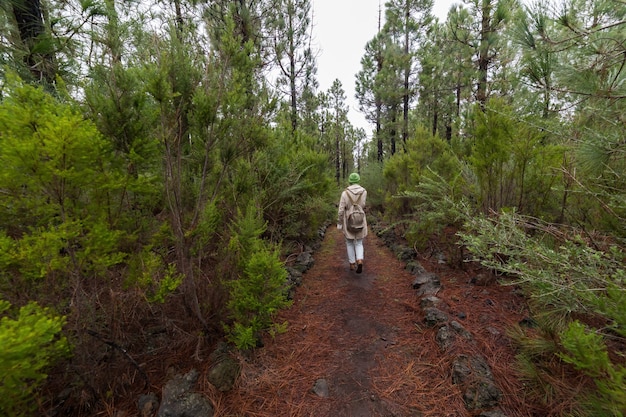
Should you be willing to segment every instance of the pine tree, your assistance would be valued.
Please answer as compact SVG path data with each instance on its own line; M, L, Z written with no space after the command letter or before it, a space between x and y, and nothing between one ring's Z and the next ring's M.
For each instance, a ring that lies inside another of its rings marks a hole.
M424 35L432 18L431 13L433 0L393 0L386 3L386 14L385 30L396 45L399 52L397 59L398 71L402 80L400 92L402 104L402 119L401 128L403 145L405 144L409 134L409 111L417 92L414 86L416 82L416 66L417 62L415 55L419 42L423 40Z
M341 183L342 167L345 163L346 154L344 146L346 138L347 126L347 117L348 109L345 100L345 93L340 81L337 78L333 83L328 92L332 114L331 134L334 139L335 149L334 162L335 160L335 175L338 186Z
M316 72L315 63L315 54L312 47L312 29L311 20L312 14L310 0L274 0L272 8L277 11L284 11L284 13L272 13L268 25L272 34L271 38L274 64L278 68L279 74L277 82L277 89L288 98L289 103L291 127L293 132L297 130L302 111L305 107L305 99L307 93L315 90L317 83L314 77Z
M467 0L468 8L467 13L461 8L451 15L451 30L455 40L471 48L473 54L477 57L475 68L475 80L476 84L475 99L483 109L486 104L489 96L490 74L499 57L502 46L501 35L512 13L516 7L516 0Z
M383 108L382 97L377 81L379 81L378 75L382 69L384 64L383 58L384 56L384 40L383 35L379 33L372 40L368 41L365 47L365 53L360 61L362 68L357 75L355 87L356 97L359 103L359 110L364 114L366 119L375 125L374 135L376 139L377 153L377 160L382 163L383 157L383 137L381 129L382 106Z
M50 30L50 23L44 16L49 16L45 9L45 5L39 0L7 0L4 6L17 28L13 51L16 62L21 57L22 63L30 75L30 79L51 89L56 81L57 69L55 42ZM20 72L25 76L25 72Z

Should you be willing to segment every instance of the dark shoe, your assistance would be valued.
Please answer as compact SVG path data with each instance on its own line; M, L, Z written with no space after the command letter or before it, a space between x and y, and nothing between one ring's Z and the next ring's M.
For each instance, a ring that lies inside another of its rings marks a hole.
M350 263L350 270L353 271L355 270L356 266L356 264L352 263Z
M357 266L356 273L362 273L363 267L362 261L360 260L357 261Z

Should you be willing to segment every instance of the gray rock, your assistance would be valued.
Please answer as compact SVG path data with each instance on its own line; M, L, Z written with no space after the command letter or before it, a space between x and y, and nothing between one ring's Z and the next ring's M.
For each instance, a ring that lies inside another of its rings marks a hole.
M424 321L429 327L433 327L440 323L444 323L448 321L448 315L442 311L438 309L433 307L428 308L424 309L425 315Z
M406 263L405 269L411 273L411 274L418 275L425 273L426 271L422 265L418 262L414 260L411 260Z
M300 271L292 267L287 267L285 268L288 274L288 276L287 280L290 285L295 286L300 286L302 282L303 277L303 273Z
M483 357L479 356L474 356L460 355L453 361L452 378L454 384L461 385L465 383L473 377L477 377L491 379L492 375L490 368Z
M286 267L285 270L287 271L286 292L285 290L287 300L293 300L295 296L296 288L302 284L303 276L302 272L293 267Z
M412 285L414 289L418 290L418 295L436 295L441 288L441 283L439 277L435 274L426 272L421 274L417 275Z
M323 379L319 379L317 380L316 380L312 388L312 392L314 393L321 398L328 398L329 396L329 388L327 380Z
M159 403L157 396L153 393L148 393L150 394L140 396L138 403L139 412L141 417L152 417L158 409Z
M212 365L207 376L208 381L220 391L223 392L230 391L233 387L241 371L241 365L233 358L227 355L223 355Z
M420 301L420 307L424 308L433 307L437 306L438 305L442 302L442 300L435 296L429 296L422 298Z
M448 261L446 256L445 253L441 252L440 252L436 254L437 262L442 265L447 263Z
M314 264L314 259L311 251L300 252L296 258L294 268L301 272L305 272L312 268Z
M450 324L451 328L458 334L462 336L464 338L469 340L473 339L473 338L472 334L463 327L460 323L456 321L452 321Z
M400 261L407 262L411 260L415 257L415 249L407 247L403 247L398 249L398 251L397 256Z
M492 380L483 380L475 383L467 388L463 395L467 410L477 410L492 407L498 405L501 398L501 392Z
M460 355L453 361L452 370L452 380L454 384L459 385L462 392L467 410L474 410L492 408L498 405L502 395L501 391L495 384L490 368L483 356L474 356Z
M436 340L441 350L444 351L448 350L452 344L456 341L458 335L468 340L472 339L471 333L466 330L461 324L455 321L451 321L449 325L445 325L440 327L438 331L436 336Z
M440 327L438 331L436 336L436 340L439 346L442 351L446 351L454 342L456 337L455 334L451 330L449 326L445 325L445 326Z
M439 285L440 284L440 280L437 274L433 273L425 272L416 276L413 283L413 288L416 289L420 288L421 286L426 284L431 283Z
M213 407L209 399L199 393L191 391L198 380L198 371L195 369L184 375L178 375L168 382L163 389L161 405L158 410L157 417L212 417L214 413Z

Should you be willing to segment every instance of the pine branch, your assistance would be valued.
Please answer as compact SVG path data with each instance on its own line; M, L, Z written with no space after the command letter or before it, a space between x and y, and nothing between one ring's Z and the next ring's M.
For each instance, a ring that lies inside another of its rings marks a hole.
M102 335L90 329L87 329L87 334L99 340L105 344L110 346L115 349L119 350L139 372L145 380L145 384L144 388L150 386L149 377L136 361L131 357L127 350L113 341L105 339Z

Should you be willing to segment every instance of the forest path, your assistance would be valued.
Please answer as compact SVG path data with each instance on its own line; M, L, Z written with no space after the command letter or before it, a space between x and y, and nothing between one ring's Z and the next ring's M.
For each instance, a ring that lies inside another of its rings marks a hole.
M297 288L293 306L281 313L278 322L288 321L287 331L265 341L265 347L258 350L244 363L241 376L234 390L221 396L216 403L216 416L230 416L401 417L460 417L478 415L467 412L460 389L451 382L451 366L456 353L485 355L503 395L500 407L508 416L530 415L519 410L528 409L516 395L519 387L511 369L514 354L505 333L507 327L523 318L521 304L509 287L494 285L487 287L470 284L471 272L453 269L425 259L419 261L427 271L438 273L442 282L442 290L436 295L446 303L450 316L461 313L463 326L474 335L473 340L457 342L443 354L435 339L437 329L425 326L418 295L411 285L415 278L373 232L366 236L364 270L360 275L348 269L343 234L332 226L327 232L321 247L315 254L315 264L304 276L302 285Z

